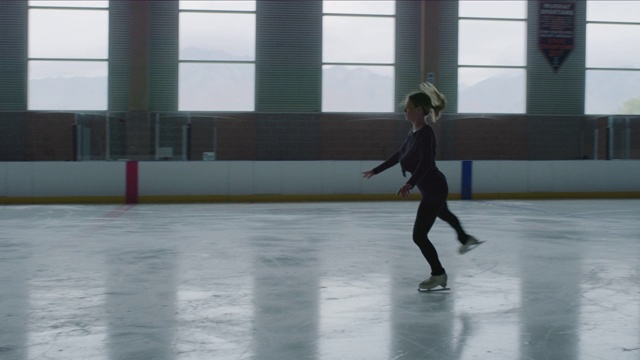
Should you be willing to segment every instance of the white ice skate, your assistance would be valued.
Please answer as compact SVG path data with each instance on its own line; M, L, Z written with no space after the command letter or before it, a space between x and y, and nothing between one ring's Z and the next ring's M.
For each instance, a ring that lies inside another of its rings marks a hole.
M459 250L458 250L460 254L464 254L474 249L484 242L485 241L481 241L477 240L474 236L469 235L465 243L459 247Z
M446 287L447 283L447 277L446 273L441 275L431 276L430 278L420 283L418 290L422 292L425 291L440 291L449 290L451 289ZM439 289L434 289L439 286L443 287Z

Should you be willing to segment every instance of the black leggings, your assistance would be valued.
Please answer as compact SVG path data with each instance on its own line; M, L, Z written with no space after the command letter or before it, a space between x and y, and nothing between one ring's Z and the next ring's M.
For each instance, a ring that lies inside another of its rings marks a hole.
M448 192L445 182L444 190L435 194L429 194L422 191L422 199L418 208L413 230L413 241L419 248L422 254L429 264L431 268L431 275L440 275L445 274L445 270L440 263L436 249L429 239L428 234L434 223L436 218L439 218L451 225L456 231L458 235L458 240L463 244L467 239L468 235L464 232L458 219L448 208L446 199Z
M458 240L462 244L464 244L468 238L468 234L463 229L459 220L448 208L446 199L437 216L437 217L446 222L456 231Z
M418 209L413 229L413 241L419 248L422 254L429 264L431 268L431 275L441 275L445 273L445 270L440 263L436 249L428 238L428 233L434 223L437 216L445 201L435 201L427 199L423 196Z

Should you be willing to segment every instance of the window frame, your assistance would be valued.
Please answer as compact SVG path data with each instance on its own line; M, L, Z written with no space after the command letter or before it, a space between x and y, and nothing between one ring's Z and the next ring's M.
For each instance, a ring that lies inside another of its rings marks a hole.
M524 44L524 65L490 65L461 63L460 58L460 42L458 36L457 48L458 56L456 68L456 72L458 81L456 86L457 90L457 108L454 110L458 113L478 113L483 111L470 111L460 112L460 73L461 69L516 69L524 71L524 85L523 89L524 101L522 112L497 112L501 114L526 114L527 110L527 84L528 62L528 51L527 44L529 40L528 29L529 14L527 13L522 17L494 17L472 16L462 16L458 15L458 19L457 23L458 33L460 32L461 22L466 21L479 21L496 22L523 23L525 31L523 40Z
M29 37L30 35L27 30L27 54L26 58L27 66L26 86L27 100L27 110L32 111L108 111L109 98L109 36L109 22L108 18L110 9L108 5L100 7L94 6L72 6L50 5L32 5L30 0L27 4L28 18L28 22L32 22L31 15L31 10L75 11L87 11L106 12L107 16L107 24L106 57L31 57L28 50L30 45ZM79 62L88 63L92 62L106 65L105 90L104 108L98 109L83 109L82 107L74 109L33 109L29 100L31 95L30 76L29 68L32 62L48 62L52 63L59 62Z
M320 86L321 106L321 113L362 112L357 110L352 111L348 110L324 110L324 83L325 77L324 75L325 67L330 66L355 67L381 67L391 69L393 76L391 80L393 84L395 84L396 69L397 64L395 59L397 57L395 45L397 41L396 25L397 19L397 14L394 9L393 14L374 14L362 13L340 12L325 12L323 5L322 15L323 33L322 43L323 53L320 66L321 74L321 82ZM377 18L392 19L394 26L394 32L392 36L394 43L394 54L392 62L387 62L335 61L325 61L324 56L324 25L326 17L371 18ZM395 85L391 89L392 98L390 99L391 109L384 111L371 111L374 112L387 112L392 113L397 111L395 102Z
M246 110L217 109L203 110L198 110L182 108L180 99L181 95L180 91L181 85L181 70L178 71L178 111L195 112L201 111L205 112L209 111L250 112L255 112L257 99L256 93L257 89L256 84L256 59L257 35L254 31L254 47L253 60L199 60L195 59L189 60L183 60L180 56L180 23L181 15L189 13L194 14L254 14L254 22L257 22L257 11L255 7L251 10L236 10L214 9L184 9L179 6L178 13L178 52L177 56L178 60L178 69L184 65L192 64L209 65L222 64L231 65L240 64L253 65L253 86L254 96L253 103L250 109Z
M588 80L590 72L607 72L618 73L622 72L627 73L631 73L640 77L640 65L637 67L601 66L589 66L587 57L589 53L588 49L589 45L589 25L604 25L627 26L636 26L640 30L640 21L634 22L623 20L625 21L603 20L589 20L589 11L587 7L587 15L585 21L585 70L584 84L585 92L584 97L585 101L583 110L586 115L598 115L603 113L598 113L588 112L587 109L588 104L592 103L588 97L589 93ZM588 7L590 1L586 1L586 6ZM634 114L620 114L623 115L636 115Z

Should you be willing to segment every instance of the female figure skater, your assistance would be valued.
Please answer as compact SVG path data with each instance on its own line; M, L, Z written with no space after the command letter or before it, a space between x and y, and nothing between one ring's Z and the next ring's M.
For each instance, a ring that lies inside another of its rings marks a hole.
M431 267L431 276L426 280L420 283L419 290L431 290L439 286L446 289L447 281L447 275L439 260L437 252L428 237L428 233L435 221L437 216L451 225L456 231L461 245L458 251L463 254L479 244L478 240L467 234L462 228L458 219L447 207L448 185L445 177L436 166L435 160L436 152L436 143L434 131L426 121L429 115L435 123L446 105L446 98L430 83L424 83L420 85L421 91L410 94L405 100L404 116L413 126L412 130L408 135L400 150L374 169L364 172L363 176L367 179L399 163L404 176L407 171L412 174L409 179L396 193L404 199L408 198L411 189L417 186L421 194L421 201L418 208L413 230L413 240Z

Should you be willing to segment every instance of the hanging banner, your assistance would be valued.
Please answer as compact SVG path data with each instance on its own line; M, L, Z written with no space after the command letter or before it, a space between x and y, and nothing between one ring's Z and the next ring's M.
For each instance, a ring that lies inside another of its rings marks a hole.
M538 31L539 47L556 73L574 47L575 33L575 1L551 1L539 0L539 26Z

